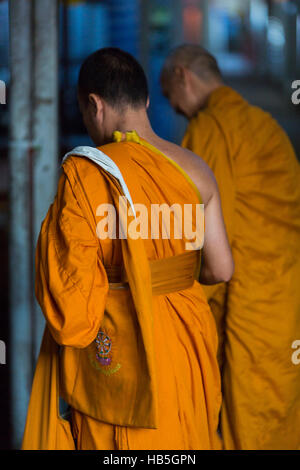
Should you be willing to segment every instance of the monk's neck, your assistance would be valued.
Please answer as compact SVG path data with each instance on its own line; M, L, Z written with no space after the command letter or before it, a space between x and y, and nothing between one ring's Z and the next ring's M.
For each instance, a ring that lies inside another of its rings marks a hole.
M116 124L116 130L124 133L135 130L139 136L147 140L152 139L155 135L148 118L147 113L145 109L139 111L129 110Z
M204 108L208 106L211 98L211 96L213 96L217 90L224 87L224 83L217 81L219 82L214 82L208 85L207 88L203 88L203 86L199 89L197 94L197 89L195 92L196 96L198 96L198 104L196 114Z

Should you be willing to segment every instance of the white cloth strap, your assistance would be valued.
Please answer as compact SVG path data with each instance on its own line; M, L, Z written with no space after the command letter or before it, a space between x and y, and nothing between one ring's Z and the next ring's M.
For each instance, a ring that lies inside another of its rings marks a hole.
M117 179L122 189L124 195L128 200L133 212L134 216L136 216L134 205L128 188L120 171L118 167L112 159L98 149L93 147L87 146L78 146L71 151L65 154L62 160L61 164L63 164L69 156L82 156L88 158L97 164L103 169Z

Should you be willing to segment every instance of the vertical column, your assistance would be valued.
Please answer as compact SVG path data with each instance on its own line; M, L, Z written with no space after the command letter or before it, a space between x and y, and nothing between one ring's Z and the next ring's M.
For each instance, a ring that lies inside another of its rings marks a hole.
M201 0L201 5L203 18L202 25L202 46L208 49L210 48L209 37L210 37L209 32L209 0Z
M285 45L285 53L286 57L285 64L285 75L283 84L286 94L288 100L290 96L291 81L296 77L297 69L297 20L298 10L297 5L291 2L284 5L282 5L283 13L283 19L284 23L286 40Z
M10 349L8 356L11 366L12 439L14 447L18 448L21 444L33 374L44 325L43 317L34 296L34 258L36 242L41 223L54 197L57 184L58 154L57 119L58 73L58 6L56 0L14 0L10 5L10 47L11 69L10 118L10 248Z
M111 45L114 47L118 47L130 53L136 57L138 57L140 53L139 48L140 2L139 0L109 0L108 5L110 14L111 32Z
M150 9L151 6L149 2L141 1L140 17L141 25L139 40L140 40L140 60L146 74L147 76L149 72L149 61L150 47L149 43L150 33L150 27L149 23Z
M32 57L31 29L32 11L32 3L27 0L14 0L10 5L10 64L11 70L10 107L10 243L9 251L10 271L10 346L7 359L11 364L11 402L12 406L11 415L13 431L12 442L14 447L19 447L23 431L32 377L31 334L31 319L30 315L32 303L31 290L31 284L32 266L31 262L30 183L30 161L32 145L31 140L31 115L30 110L32 105L31 96L32 77L31 73Z
M35 247L41 224L46 215L48 209L54 198L57 186L58 168L58 82L58 4L57 0L34 0L34 80L33 103L33 136L36 146L34 154L33 175L32 181L33 185L33 247ZM35 359L38 355L44 324L44 320L37 302L34 300L33 326L32 324L34 355ZM32 262L34 262L34 249L32 255ZM34 264L32 270L34 273Z
M184 1L182 0L172 0L171 4L172 18L172 22L171 26L170 37L172 42L171 46L172 48L177 46L183 43L184 42L183 33L183 21Z

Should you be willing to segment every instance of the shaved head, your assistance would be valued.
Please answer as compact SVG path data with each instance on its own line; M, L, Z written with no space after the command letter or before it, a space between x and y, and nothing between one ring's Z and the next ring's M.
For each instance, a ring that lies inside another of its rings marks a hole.
M206 49L198 45L186 44L178 47L171 52L166 61L162 70L161 79L163 81L168 81L175 71L176 67L180 66L188 69L198 76L201 80L206 81L214 80L215 81L222 81L222 76L216 60Z
M205 107L211 94L215 90L223 85L223 81L221 73L216 60L207 50L198 45L182 45L173 50L167 58L162 70L160 79L163 94L169 101L174 110L190 119L196 115L201 109Z

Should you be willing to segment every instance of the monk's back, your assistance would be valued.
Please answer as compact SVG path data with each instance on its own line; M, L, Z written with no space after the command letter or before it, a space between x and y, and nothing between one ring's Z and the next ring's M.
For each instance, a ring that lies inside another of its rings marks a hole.
M292 146L287 135L272 116L256 106L252 106L237 93L231 90L227 97L220 100L219 105L210 108L209 111L221 128L226 142L226 146L231 156L235 171L236 198L239 214L243 213L243 217L248 216L248 230L253 225L253 242L265 255L270 244L266 236L267 232L274 243L278 240L276 247L279 251L284 237L293 230L300 231L300 167ZM263 210L269 223L264 224L260 214ZM272 237L272 231L277 230L277 237ZM285 251L296 247L289 246Z
M266 230L272 232L276 226L276 217L287 224L279 229L286 231L294 227L298 232L300 225L299 217L300 205L300 167L291 144L287 135L270 114L257 107L251 105L232 89L224 86L216 90L211 96L207 107L201 111L191 122L184 140L183 145L199 154L214 172L219 185L227 227L231 233L239 222L234 220L239 213L244 220L248 217L248 230L243 240L247 239L250 233L249 228L252 224L255 232L252 242L257 245L258 235L257 231L261 226L263 238L266 239ZM272 213L275 219L269 224L261 224L257 218L261 208L268 218ZM240 209L233 216L226 208L226 202L230 195L230 205Z
M146 209L149 219L148 233L149 237L144 240L149 260L176 255L186 251L186 237L174 238L173 229L174 217L172 214L172 208L181 210L182 215L184 215L185 205L195 205L202 202L199 198L195 189L180 171L173 165L162 155L140 144L133 142L123 142L106 145L100 149L112 158L119 168L125 180L133 199L134 204L142 204ZM155 210L155 206L159 206L165 209L167 215L170 207L170 237L165 239L162 235L163 228L160 221L158 236L151 236L151 224L155 222L151 217ZM192 230L196 231L196 221L194 216L192 222ZM120 245L119 240L114 240L115 246ZM109 249L108 252L116 253L116 249ZM169 151L174 149L170 146ZM187 152L182 149L183 153Z
M240 95L229 87L222 87L216 90L209 100L207 108L199 112L199 132L202 136L204 142L210 126L213 122L226 144L227 148L236 164L242 166L246 167L247 163L256 165L258 170L260 165L265 165L266 170L271 170L276 163L288 164L296 170L296 177L299 173L296 156L288 137L285 132L271 115L260 108L250 104ZM218 144L218 140L215 136L211 143L211 150L216 149ZM202 156L206 162L205 149ZM208 125L207 131L204 126L206 121ZM197 116L194 121L197 122Z

